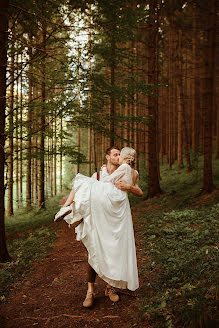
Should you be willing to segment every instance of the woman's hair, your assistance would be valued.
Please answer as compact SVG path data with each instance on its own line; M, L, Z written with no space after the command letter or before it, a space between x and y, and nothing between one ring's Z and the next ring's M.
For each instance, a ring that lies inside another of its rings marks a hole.
M121 149L120 156L124 158L125 159L127 164L128 164L132 167L134 166L135 162L135 158L136 152L133 148L129 147L125 147Z

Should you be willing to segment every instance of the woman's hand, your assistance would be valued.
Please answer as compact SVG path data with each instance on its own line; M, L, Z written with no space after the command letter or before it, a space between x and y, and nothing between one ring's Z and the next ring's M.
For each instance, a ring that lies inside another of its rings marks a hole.
M131 192L133 195L138 196L142 196L143 194L143 193L139 186L137 185L132 185L127 183L123 180L119 180L115 185L117 188L123 191Z
M130 191L130 189L131 185L127 183L123 180L119 180L115 185L117 188L123 191Z

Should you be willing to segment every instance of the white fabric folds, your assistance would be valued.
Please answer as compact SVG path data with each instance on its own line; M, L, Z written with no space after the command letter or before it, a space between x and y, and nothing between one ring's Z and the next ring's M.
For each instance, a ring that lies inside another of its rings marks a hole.
M128 183L132 183L131 168L128 164L122 164L113 174L109 175L103 170L101 181L98 181L94 178L90 178L81 174L77 174L74 181L75 198L72 207L73 211L63 219L70 225L82 218L84 219L76 228L77 240L82 240L88 251L88 262L102 279L114 287L125 289L135 290L139 287L136 252L133 227L130 207L127 192L122 191L117 189L114 185L118 180L123 179Z

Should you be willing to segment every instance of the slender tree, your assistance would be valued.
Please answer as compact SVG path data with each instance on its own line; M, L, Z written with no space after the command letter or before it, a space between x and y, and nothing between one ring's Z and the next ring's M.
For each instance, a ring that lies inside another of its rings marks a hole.
M29 104L28 108L27 121L27 151L26 172L26 205L27 207L31 205L32 186L31 171L31 155L32 151L31 150L32 144L31 140L32 122L32 100L33 96L32 79L32 66L31 62L32 56L32 36L30 32L29 34L29 41L30 45L28 48L29 62L30 60L29 69L29 76L28 83L29 81L28 90L28 98Z
M13 174L14 164L13 166L14 158L14 139L13 141L14 135L14 63L15 59L14 50L12 47L11 52L11 56L10 77L10 98L9 115L8 113L9 121L8 143L9 144L8 151L8 160L7 158L8 166L8 199L7 214L8 216L12 216L14 212L13 207L13 201L14 197L13 188L14 183Z
M42 103L40 115L40 136L39 145L40 151L39 172L39 185L38 192L39 190L38 201L38 205L41 209L45 208L45 169L44 156L45 144L44 140L45 136L45 105L46 99L45 78L45 54L46 44L45 46L46 38L46 26L44 22L42 22L42 48L43 48L41 68L41 80L42 78L41 87L41 101Z
M7 56L7 45L8 17L7 13L8 5L8 0L4 0L0 2L0 261L3 262L9 261L10 257L8 253L6 245L5 232L5 220L4 197L4 193L5 189L4 184L4 177L5 155L5 149L4 151L5 143L5 119L6 97L6 78Z

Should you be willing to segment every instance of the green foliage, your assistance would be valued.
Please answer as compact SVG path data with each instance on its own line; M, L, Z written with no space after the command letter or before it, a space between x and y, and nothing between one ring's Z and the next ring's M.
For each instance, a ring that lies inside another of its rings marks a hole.
M142 270L142 274L147 283L147 292L149 297L146 296L141 307L142 315L150 318L154 321L159 323L157 327L205 327L206 322L214 322L217 291L216 275L218 262L218 249L217 245L218 233L219 203L208 208L194 209L173 210L159 215L147 215L147 223L142 233L143 242L142 240L143 250L147 257L147 263Z
M166 163L160 164L161 178L161 187L165 192L162 196L147 200L145 203L131 196L131 202L138 204L140 211L143 206L141 218L137 220L137 230L140 223L140 247L142 251L139 260L142 264L140 273L144 284L144 295L140 302L140 311L143 319L151 320L155 327L178 328L184 327L199 328L216 327L215 321L216 303L218 288L216 277L218 262L218 229L219 207L219 196L218 191L211 195L202 198L198 196L202 183L200 172L203 168L203 157L197 152L191 155L193 172L188 173L185 168L179 169L175 163L170 170ZM139 168L140 176L139 184L142 188L146 187L147 178L144 174L144 168L145 158L140 154ZM217 187L219 183L219 170L218 161L213 156L212 161L214 182Z
M22 208L18 209L15 211L15 215L11 217L6 217L6 222L5 220L6 228L6 232L8 235L12 235L18 233L22 233L29 230L34 230L39 228L43 225L47 225L51 223L55 214L58 210L59 209L58 200L59 200L61 196L59 194L59 196L51 198L50 199L46 201L46 210L38 209L37 207L33 206L30 208Z

